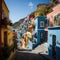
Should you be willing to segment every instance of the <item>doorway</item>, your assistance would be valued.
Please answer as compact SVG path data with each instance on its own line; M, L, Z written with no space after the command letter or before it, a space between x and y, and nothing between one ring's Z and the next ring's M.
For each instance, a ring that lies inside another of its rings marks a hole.
M40 32L40 42L43 43L44 41L44 33L42 32Z
M52 54L54 59L56 59L56 35L53 35L52 38Z
M4 34L4 45L7 45L7 31L5 31Z

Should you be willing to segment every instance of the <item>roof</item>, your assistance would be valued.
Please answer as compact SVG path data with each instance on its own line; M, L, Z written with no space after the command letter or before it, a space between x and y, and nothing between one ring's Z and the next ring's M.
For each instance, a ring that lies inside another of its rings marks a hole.
M2 1L5 5L9 13L9 10L4 0L2 0Z

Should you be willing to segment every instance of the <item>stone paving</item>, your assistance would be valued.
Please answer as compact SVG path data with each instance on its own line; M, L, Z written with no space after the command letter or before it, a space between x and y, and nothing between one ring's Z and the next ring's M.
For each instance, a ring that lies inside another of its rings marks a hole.
M16 51L21 52L23 51L24 52L37 54L40 53L40 54L44 54L48 55L48 44L47 43L43 43L43 44L37 46L35 49L31 50L27 49L28 50L21 49L19 51L19 49Z
M48 55L48 44L46 43L44 43L40 45L33 50L32 49L32 53L37 53L35 54L41 53L39 54L44 54Z

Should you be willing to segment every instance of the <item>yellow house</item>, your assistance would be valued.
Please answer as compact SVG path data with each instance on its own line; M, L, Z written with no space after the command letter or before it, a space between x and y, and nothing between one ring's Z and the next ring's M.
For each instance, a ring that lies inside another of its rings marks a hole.
M12 27L9 17L9 10L4 0L2 0L2 14L1 27L2 25L1 30L1 38L3 46L8 45L9 47L12 46L13 42L12 40L13 36L12 29L11 31Z

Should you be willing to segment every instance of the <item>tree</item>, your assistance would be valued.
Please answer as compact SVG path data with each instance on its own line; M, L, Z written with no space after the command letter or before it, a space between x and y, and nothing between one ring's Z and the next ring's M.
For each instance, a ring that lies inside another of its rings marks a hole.
M47 12L47 6L42 6L40 9L39 15L41 16L45 16Z
M45 16L46 14L51 12L52 11L52 7L60 2L58 1L60 0L52 0L50 1L52 2L47 5L43 5L40 7L38 8L40 8L39 12L40 10L39 15L41 16Z

